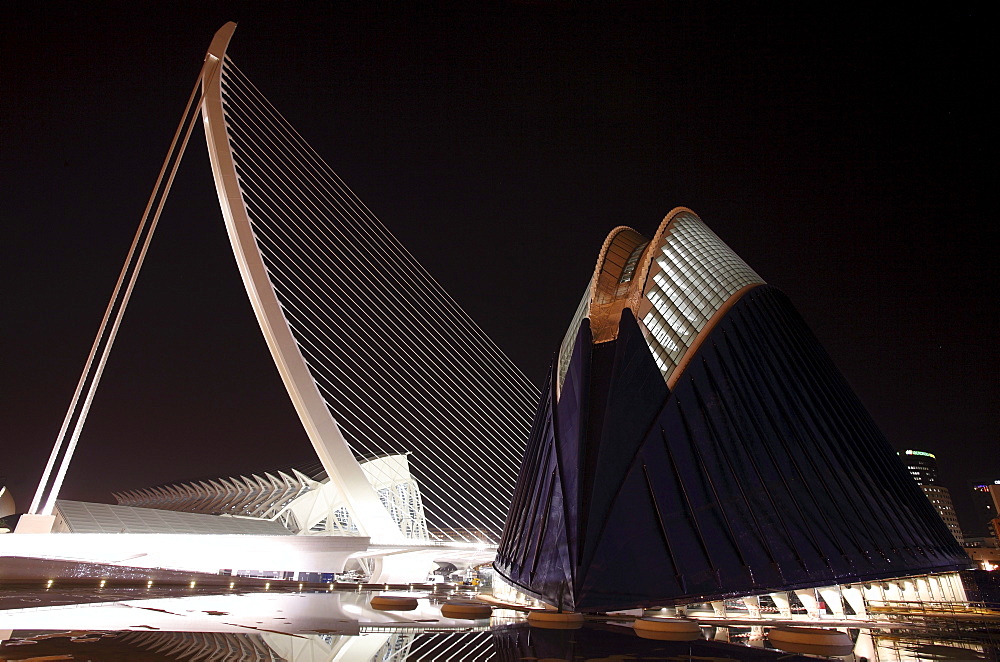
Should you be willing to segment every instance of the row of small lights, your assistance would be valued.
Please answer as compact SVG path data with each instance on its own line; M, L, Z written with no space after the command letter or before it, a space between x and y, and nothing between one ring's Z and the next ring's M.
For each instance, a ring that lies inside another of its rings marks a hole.
M48 579L44 588L49 589L53 587L55 579ZM101 579L99 582L99 588L105 588L107 583L107 579ZM191 580L189 584L190 589L196 588L197 584L196 580ZM149 579L146 584L147 589L153 587L154 581ZM237 583L232 580L229 584L229 589L234 589ZM406 589L412 591L414 588L413 582L406 585ZM383 590L390 590L390 585L386 583L381 585ZM264 589L269 590L272 582L265 582ZM328 583L328 591L334 590L334 583ZM301 591L304 587L304 583L299 581L298 588ZM358 583L357 588L359 593L362 589L362 584ZM371 584L367 590L372 590ZM450 592L455 592L452 586Z

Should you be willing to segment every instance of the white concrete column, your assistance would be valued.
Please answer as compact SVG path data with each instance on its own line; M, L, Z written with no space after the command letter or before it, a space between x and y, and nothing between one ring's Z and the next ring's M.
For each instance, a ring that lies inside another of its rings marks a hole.
M864 658L873 662L879 659L877 655L874 641L869 631L861 630L856 641L853 653L855 661Z
M910 578L901 581L902 589L902 599L908 602L915 602L919 601L919 596L916 587L916 583L914 579Z
M951 572L944 575L942 577L947 586L949 599L956 602L965 602L967 598L961 579L958 573Z
M757 619L761 618L761 614L759 600L759 596L744 596L743 601L748 611L748 616L751 618Z
M942 600L942 594L940 584L938 578L929 574L927 577L928 589L930 601L938 601Z
M927 602L932 600L928 577L926 576L921 576L916 579L917 592L919 601L923 602Z
M865 599L861 589L856 586L851 586L850 588L844 587L841 591L843 598L855 613L855 618L860 619L867 619L868 614L865 605Z
M764 630L763 626L751 626L751 631L748 640L748 646L759 648L764 648Z
M885 591L881 583L877 582L871 585L871 588L862 588L862 592L865 600L868 605L884 603L887 599Z
M774 602L781 618L791 618L790 603L787 592L777 592L773 593L770 593L770 597Z
M730 629L727 627L716 627L713 639L715 641L726 642L727 644L730 640Z
M726 617L726 607L724 601L712 601L711 604L713 612L716 617Z
M884 583L883 589L884 599L887 602L897 603L902 602L903 598L902 590L897 581L889 581Z
M819 612L817 602L815 595L815 589L802 589L794 591L796 595L806 610L808 617L814 619L819 618Z
M840 589L835 587L823 587L819 589L820 594L826 604L827 612L836 618L845 618L845 612L843 607Z

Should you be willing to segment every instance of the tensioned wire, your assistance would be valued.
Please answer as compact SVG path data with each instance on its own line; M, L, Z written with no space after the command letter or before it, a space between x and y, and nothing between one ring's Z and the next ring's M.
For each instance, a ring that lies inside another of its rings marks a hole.
M355 220L359 220L358 214L368 219L370 224L364 224L358 229L365 230L370 229L399 251L392 256L397 262L401 256L414 271L414 275L420 276L431 286L428 292L441 305L454 311L463 323L476 328L476 332L472 336L456 337L460 342L474 340L479 341L481 348L496 356L507 369L506 373L522 385L521 395L528 395L526 402L528 406L534 407L533 390L524 377L476 325L399 243L343 183L329 167L277 112L261 94L247 80L248 92L253 98L249 102L250 122L254 113L260 120L258 124L269 122L256 109L261 109L280 124L278 132L299 146L300 152L310 163L313 177L318 170L322 176L314 180L319 185L321 197L325 197L328 203L342 209L341 201L355 208L346 212L354 215ZM238 103L241 97L230 93L229 104ZM342 211L330 210L336 215L342 215ZM257 100L258 104L253 106L253 100Z
M282 232L282 228L261 227L257 238L266 243L270 242L275 245L275 250L288 256L288 252L281 246L293 251L295 246L291 246L283 236L287 237L287 230ZM323 283L317 282L316 278L321 278L325 268L337 270L337 263L328 261L325 265L317 262L314 254L308 254L304 256L313 266L307 266L308 279L314 284L321 287ZM362 316L358 321L368 326L371 331L378 332L390 332L404 341L411 339L404 333L401 337L395 327L372 327L370 320ZM335 324L344 320L336 311L336 307L319 310L329 318L331 314L337 318L329 320ZM414 367L423 370L422 363L407 360L405 364L407 368ZM255 200L256 195L245 188L244 190L253 206L257 204ZM288 276L295 281L302 281L300 272L293 272ZM426 351L419 343L415 349L421 355L426 357ZM308 291L308 283L303 283L300 288L304 288L303 294L308 296L312 293ZM285 275L281 269L281 263L274 264L274 270L279 272L279 275ZM343 292L343 287L338 283L334 282L329 285ZM460 397L455 403L460 406L466 405L468 398L463 401ZM440 377L435 384L434 378L428 375L431 383L441 387ZM388 345L395 353L399 353L399 347L395 345ZM508 427L508 434L520 432L519 430L512 429ZM330 300L329 292L325 292L321 295ZM377 286L371 279L366 278L369 284ZM373 357L374 361L379 362L382 357ZM456 395L461 396L452 389L447 389ZM509 422L502 418L498 422L503 423ZM291 282L288 287L295 287L295 283ZM266 207L268 203L264 202L260 203ZM313 304L308 308L315 308ZM385 347L381 348L384 352Z
M389 424L389 420L384 416L383 416L377 411L373 411L374 415L384 423ZM336 396L338 393L330 393L329 389L324 386L321 379L321 388L331 395ZM343 380L338 379L336 374L330 374L330 378L338 382L342 382ZM378 430L373 429L369 426L364 426L372 433L376 435L378 434ZM422 430L420 435L432 440L432 437L429 437L427 431ZM363 424L366 418L362 417L357 420ZM390 419L392 416L392 412L388 412L387 415ZM423 465L423 461L416 461L416 464ZM400 432L398 428L391 428L398 433ZM381 409L385 412L384 407L376 407L376 409ZM418 420L413 422L420 425L421 421ZM411 462L413 462L417 459L411 457ZM465 478L460 475L458 477L463 478L463 483ZM399 434L400 437L406 436L403 434ZM428 509L433 512L433 508ZM412 434L413 430L408 431ZM310 341L310 345L314 344ZM375 405L380 404L376 402ZM433 433L432 429L431 433Z
M237 149L238 152L241 150ZM363 273L365 272L360 272Z
M328 335L324 334L328 340L330 339ZM315 346L315 344L314 342L310 342L310 344ZM394 429L398 432L399 432L399 429L397 428ZM363 338L365 336L359 336ZM371 357L369 358L373 358L375 357ZM295 326L294 323L293 326ZM319 341L322 342L322 340ZM350 385L347 386L350 387ZM433 412L433 410L430 411ZM388 423L388 421L385 422Z
M462 660L466 662L475 662L479 660L493 660L493 652L492 633L488 631L478 632L431 632L418 634L411 644L406 660L410 662L434 662L438 660Z
M417 265L410 271L409 276L419 276L431 286L424 291L424 295L431 294L429 302L438 306L437 310L428 307L428 303L418 298L414 302L427 309L429 315L447 319L441 307L455 308L461 315L458 317L452 316L450 320L453 324L457 321L477 329L471 334L457 335L457 330L445 328L445 332L454 337L459 346L466 345L472 340L485 340L475 352L476 357L481 357L484 351L496 355L497 350L474 324L447 296L436 282L429 278L423 270ZM526 407L533 407L533 390L505 357L499 355L500 363L497 367L504 370L498 376L509 383L513 379L515 390L513 394L507 392L506 397L513 395L523 400ZM379 261L388 257L392 263L398 263L401 257L412 259L391 235L386 235L382 237L367 235L367 242L353 245L354 250L360 250L373 255L370 246L378 246L384 243L395 244L396 253L376 256ZM329 222L328 215L341 216L354 214L352 221L358 221L357 212L353 210L344 210L342 203L343 199L335 190L331 201L329 192L322 192L324 200L319 201L319 207L327 212L321 220ZM328 177L317 181L319 187L329 187L329 181L336 176L331 172ZM359 235L364 235L371 230L365 222L355 228ZM393 279L399 279L396 271L384 272ZM376 227L372 230L376 236L380 228ZM291 167L295 168L298 164L292 163ZM307 172L305 176L309 177L312 173ZM357 201L347 201L356 205ZM408 285L404 280L402 287ZM252 117L245 121L253 121ZM307 154L310 159L314 158Z
M405 299L404 300L405 302Z
M375 260L375 265L381 260L385 260L387 264L391 265L391 264L399 262L400 252L392 254L375 255L371 250L367 250L370 247L374 245L370 239L369 242L362 243L362 248L365 249ZM298 274L294 274L290 275L284 272L285 279L289 278L300 281L299 286L300 290L304 290L302 294L311 298L317 293L314 291L310 291L310 288L308 287L308 283L303 283L301 278ZM312 335L317 342L322 342L324 338L329 339L330 337L327 332L320 329L318 334L315 329L308 332ZM487 455L491 455L500 459L501 464L507 464L511 462L509 457L505 458L503 453L490 453L488 444L486 448L482 449ZM524 425L517 426L515 420L515 427L520 427L524 430L525 434L527 430L527 420L523 419L530 419L530 411L528 411L520 416L516 416L518 412L509 412L514 414L516 418L521 418ZM282 264L281 257L279 254L278 256L274 256L274 259L269 259L268 261L270 264L271 271L276 271L278 267ZM231 103L226 107L230 112L227 120L230 124L231 133L233 133L233 121L235 118L234 108L232 107L236 104ZM411 435L413 430L407 429L402 429L395 427L390 424L388 426L389 430L396 433L398 435L405 435L408 431ZM297 252L296 248L301 248L282 240L280 236L272 237L271 238L272 241L278 240L282 243L290 250ZM474 401L479 400L480 394L474 391L470 391L465 394L466 398ZM329 350L329 347L316 347L317 351L317 356L315 356L313 361L309 361L311 366L315 363L322 363L322 361L318 361L315 359L319 359L318 352L325 350ZM466 523L477 527L482 525L487 523L478 521L470 521L465 517L460 517L460 519L465 521ZM362 363L362 367L368 367L369 371L366 373L362 373L361 378L367 377L370 382L372 375L370 370L371 366L364 363ZM295 310L295 306L291 305L289 301L283 301L283 306L289 313ZM508 372L510 372L510 365L508 361L505 366L502 361L500 366L489 366L494 372L494 376L497 368L502 367L506 367ZM259 231L263 231L266 225L259 222L261 219L256 217L259 215L255 213L254 215L256 219L258 221L256 229ZM390 240L386 243L395 244L398 246L398 242L393 239L387 232L383 230L382 234L388 236L386 237ZM414 337L413 340L416 341L415 347L418 349L422 349L421 345L423 344L420 341L426 340L423 338L418 338ZM327 316L332 323L336 324L338 320L343 319L334 314L332 318L328 312ZM437 290L440 290L440 286L435 283L432 284L430 295L439 294L439 292L435 291L434 286L436 286ZM308 280L311 280L314 286L319 286L322 290L322 284L316 281L314 277L311 274ZM521 389L522 391L523 398L526 402L530 402L531 398L531 393L523 394L525 389ZM519 454L519 448L522 444L515 442L514 455L516 458ZM259 195L255 195L252 197L260 197L263 201L266 197L266 191L258 191ZM361 269L358 273L367 273L368 270L370 270L371 264L365 264L365 269ZM371 347L370 345L366 348L362 348L364 349L369 358L375 358L371 356ZM385 448L383 445L376 442L374 445L375 447L384 452ZM427 506L429 506L428 499L424 498L424 505L426 510L430 511L433 510ZM379 348L378 347L379 353L375 356L381 358L379 355L384 354L385 350L384 346ZM385 315L387 311L383 310L383 311L374 310L368 312L373 312L377 314L382 313L380 314ZM391 271L387 272L382 272L383 275L387 275L394 276L396 272ZM449 320L454 326L456 321L463 321L462 319L456 320L454 316ZM372 281L371 279L366 279L371 286L378 286L377 283ZM254 140L245 141L240 139L240 143L249 143L253 144ZM329 386L333 387L333 391L338 391L335 384L329 384ZM434 385L439 388L440 386L440 379L435 382ZM446 454L443 457L450 461L454 460ZM477 357L479 359L479 363L482 364L483 357L481 355ZM358 218L355 213L355 218L351 220L358 221L363 219ZM265 257L269 257L267 250L262 253ZM314 264L318 267L322 265L314 260L313 259ZM418 303L425 303L420 298L416 298ZM344 418L344 422L349 424L349 417ZM300 315L292 313L294 318L300 318ZM304 324L303 328L308 329L310 325ZM372 328L371 324L367 324L367 319L366 321L366 325L368 328ZM238 146L236 150L237 155L241 150ZM327 187L329 187L329 182L322 182ZM288 215L287 220L291 221L293 217ZM241 173L241 178L245 180L247 178ZM305 322L306 318L301 316L301 321ZM275 211L272 205L271 213L274 214ZM286 250L281 250L281 254L286 254ZM482 517L484 513L478 513L478 517ZM380 291L375 287L374 292L378 293ZM514 478L512 475L509 482L513 482ZM422 292L425 298L427 296L427 292ZM521 377L522 384L527 382ZM246 187L247 181L241 181ZM329 288L332 284L330 283L325 283ZM323 220L326 220L329 224L329 219L324 217ZM449 478L453 481L455 477L451 476ZM486 348L489 348L489 344L486 342ZM515 394L509 393L505 395L509 396ZM420 460L417 464L424 464ZM253 206L256 207L256 203L252 202ZM284 232L279 233L284 236L285 232ZM326 325L329 329L329 325L324 323L325 327ZM474 486L480 489L482 486ZM342 214L338 213L337 216L342 216ZM258 237L259 240L265 238L261 237ZM357 386L356 382L351 385ZM493 503L494 509L497 504ZM313 342L308 343L315 346ZM433 445L433 440L427 440L430 441ZM452 301L452 307L454 307L454 303ZM480 353L482 353L482 348L480 348ZM502 461L507 458L507 462ZM506 406L510 407L509 402ZM405 349L413 349L412 348L402 348ZM496 354L495 353L495 348L492 353ZM377 368L384 366L375 366ZM474 386L479 386L478 384L474 384ZM415 457L412 459L417 460L417 458ZM438 331L441 329L436 329L434 330ZM313 351L308 353L313 354ZM447 454L448 449L445 449ZM502 512L499 516L502 517ZM353 230L357 228L352 227ZM337 288L342 290L344 288ZM295 324L296 328L299 326ZM371 430L371 426L366 426L370 428ZM488 505L486 504L479 504L482 505ZM381 229L380 227L375 229ZM415 289L414 287L409 289ZM402 358L401 356L396 358ZM445 403L451 405L451 403ZM507 480L502 482L508 482ZM315 244L314 240L312 243ZM378 272L377 268L375 271ZM351 381L354 382L353 378ZM369 238L371 235L369 233ZM401 251L404 253L406 251ZM365 299L363 297L362 301ZM415 321L420 321L419 319ZM481 331L478 333L481 334ZM440 313L438 316L440 317ZM479 343L482 345L483 343ZM374 430L371 431L375 432ZM265 241L266 244L266 238Z
M316 269L307 270L314 276L309 279L317 285L321 287L322 283L317 283L315 277L322 278L322 273L324 273L324 267L335 270L338 268L337 263L327 260L325 265L316 262L315 254L304 256L315 265ZM262 227L258 229L262 231L257 238L273 242L285 246L291 250L295 250L287 241L277 234L271 235L271 227ZM256 207L256 193L244 187L244 193L246 193L252 206ZM362 317L360 321L366 324L374 331L385 330L393 327L379 327L379 329L371 328L368 319ZM468 398L463 399L459 398L456 402L457 405L462 406L469 402ZM262 200L260 204L267 208L267 211L274 213L276 211L268 207L267 200ZM422 346L418 344L415 349L422 355L427 355ZM406 362L407 367L414 366L422 368L419 362L415 363L411 361ZM366 280L374 287L379 285L366 276ZM320 311L328 314L332 312L336 315L335 309L328 309ZM288 231L281 232L282 228L274 228L282 235L287 236ZM508 428L508 432L520 433L520 430L512 429ZM411 338L404 334L400 340L408 340ZM299 275L299 273L292 273L291 276L295 280ZM398 348L395 344L387 346L394 349L398 352ZM339 287L339 283L334 282L330 284L335 287ZM509 462L513 465L511 458L504 458ZM501 423L506 423L506 419L499 419ZM369 303L369 299L363 299L362 302ZM241 175L244 181L247 181L245 177ZM338 320L343 320L338 314ZM280 263L276 268L280 270ZM440 385L440 378L436 381ZM478 398L471 401L478 402ZM397 330L394 335L399 335ZM259 236L262 234L266 234L266 236ZM501 400L497 403L503 404ZM280 214L280 210L276 213ZM378 361L377 357L374 360ZM319 273L315 270L318 269ZM433 384L433 378L431 380Z
M259 92L244 78L247 98L240 97L233 87L240 82L227 74L240 72L227 60L226 75L227 109L238 107L241 100L245 102L248 115L244 120L252 123L257 116L256 126L269 124L277 136L283 136L298 147L300 154L312 165L306 164L304 174L317 184L319 188L316 192L330 204L342 210L328 209L335 215L354 214L353 220L368 219L358 229L371 230L398 251L390 256L397 261L401 258L408 262L415 273L431 286L427 291L441 305L452 310L463 323L476 328L476 332L469 336L456 336L460 342L477 341L485 349L494 355L506 369L507 376L513 376L524 386L521 395L532 395L534 390L523 375L476 325L430 275L349 189L329 167ZM534 407L534 397L526 397L528 406ZM340 203L344 203L354 208L346 211ZM298 167L298 163L291 162L292 167ZM365 249L367 245L361 244L360 248ZM287 144L277 140L278 145ZM242 119L234 114L234 119Z
M264 197L266 191L250 191L247 186L243 186L246 193L254 195L255 197L259 194L262 199L261 204L268 208L268 210L272 215L276 214L280 216L283 213L279 210L275 210L267 201ZM246 184L248 180L252 178L252 174L249 177L247 173L242 173L241 176L243 183ZM307 216L314 214L311 210L306 209L305 211ZM242 147L238 146L236 150L238 153L242 151ZM256 200L252 200L252 206L257 204ZM357 273L361 274L365 274L367 270L365 270ZM283 197L287 199L289 197L287 193ZM264 154L261 158L267 158ZM409 299L404 299L404 301L409 301ZM267 187L266 182L263 186ZM310 242L315 244L315 241ZM316 247L321 249L323 247ZM366 301L364 298L362 301Z
M305 219L300 218L298 213L295 217L299 220L307 220L316 228L313 235L322 235L323 239L338 241L342 246L348 240L338 239L335 227L329 231L323 232L324 228L317 227L317 221L322 221L327 220L320 215L322 210L318 211L309 207L308 202L305 202ZM369 271L373 271L389 280L396 281L399 285L400 289L408 289L413 290L413 287L406 288L406 281L399 281L399 276L393 271L381 271L371 268L370 265L364 265L367 267L362 271L359 271L356 275L365 277L369 280L372 280L367 275ZM406 297L402 298L400 304L413 306L414 302L420 303L421 292L416 292L416 296L412 299ZM268 205L266 198L266 191L257 191L253 193L262 199L262 204L267 205L272 214L277 213L273 205ZM245 141L237 134L234 139L237 144L236 152L242 159ZM267 161L274 161L265 154L255 153L252 155L257 157L263 167L268 167ZM499 395L503 395L505 399L511 396L510 392L500 393L496 391L494 386L488 382L483 382L483 386L488 390L492 389ZM282 206L287 207L287 199L290 197L296 197L300 199L301 195L290 196L290 192L282 191L281 193L283 200ZM389 255L373 255L376 264L381 261L389 261L393 257ZM253 180L253 174L244 172L241 176L244 180ZM468 365L474 363L469 358L468 351L464 357ZM272 173L275 169L282 169L282 164L279 163L271 169ZM414 320L418 322L426 318L422 315L418 315ZM482 375L477 375L475 371L469 373L474 376L479 377L482 383ZM234 118L230 121L234 126L240 122ZM247 147L247 152L253 152L252 147ZM277 211L278 216L282 214L282 211ZM295 205L301 209L304 205ZM432 315L436 311L427 311ZM300 227L296 227L296 231L300 230ZM525 401L526 407L529 401ZM349 245L348 248L355 248ZM481 360L475 363L482 363ZM287 210L283 213L288 214Z
M319 351L322 351L329 343L334 341L330 334L335 332L333 328L325 321L319 319L320 325L316 327L303 329L304 332L312 336L314 340L310 341L313 346ZM372 348L366 341L359 348L365 356L360 358L367 358L369 362L367 365L371 365L371 361L379 361L381 357L373 352L377 352L377 348ZM423 383L430 386L437 386L434 381L433 376L427 373L419 363L410 363L421 370ZM342 317L338 315L334 309L327 309L322 311L323 315L327 317L331 323L335 324L344 321ZM300 296L296 294L295 290L298 289L293 283L288 292L289 296L293 297L305 306L305 303ZM393 368L392 373L395 377L399 378L403 377L400 373L400 363L388 366ZM285 311L292 314L293 322L297 321L296 309ZM370 325L367 320L362 317L359 321L363 323L371 330L375 331ZM465 425L458 426L470 432L474 431ZM359 385L363 385L368 380L364 380L364 375L360 375L363 380ZM513 465L509 458L501 458L506 459L508 464ZM402 384L409 386L408 382L403 381ZM482 412L487 415L490 412ZM454 418L450 421L454 424ZM428 412L433 415L434 411ZM283 253L282 249L277 249ZM436 416L434 417L440 419L440 417Z
M429 379L428 383L434 384L438 386L445 386L447 390L456 393L453 389L448 388L450 383L446 382L440 382L440 374L435 375L427 375ZM263 239L265 241L273 241L276 245L279 244L292 248L278 236L272 236L268 235L267 237L258 236L259 239ZM330 321L336 323L344 319L337 314L335 309L332 308L320 311L324 313L329 317L331 313L337 318ZM310 276L309 280L310 280L317 285L321 285L316 282L315 277L322 277L321 274L317 274L315 269L309 267L308 271ZM359 321L368 326L370 330L375 331L379 330L372 328L368 319L362 317ZM383 357L375 356L371 358L372 360L378 362L380 358L385 358ZM329 284L333 287L339 287L339 283L334 282ZM278 251L287 254L280 246L276 246ZM417 345L417 350L424 354L425 354L420 345ZM456 402L457 405L462 405L463 403L461 399ZM276 270L280 271L280 263L275 266ZM300 274L294 273L290 277L295 278ZM316 267L321 269L324 265L315 265ZM266 232L271 228L261 228ZM510 462L510 458L506 458L513 466L513 462ZM396 348L395 344L388 347ZM289 287L295 287L294 282ZM314 262L311 256L307 256ZM325 324L323 325L329 328L329 325ZM407 339L405 335L401 339ZM409 366L413 362L407 362ZM308 287L305 283L304 287ZM326 337L330 340L329 336ZM334 264L329 266L335 266ZM344 288L338 288L342 290Z

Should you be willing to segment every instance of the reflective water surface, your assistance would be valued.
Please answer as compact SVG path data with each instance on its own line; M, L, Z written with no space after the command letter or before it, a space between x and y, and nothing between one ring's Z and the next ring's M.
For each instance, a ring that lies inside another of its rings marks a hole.
M405 660L596 661L641 660L785 660L832 659L852 661L1000 660L1000 636L993 621L882 622L870 630L840 624L853 643L852 651L837 651L807 646L781 652L766 636L774 624L694 614L701 626L701 638L680 642L670 635L637 636L629 616L591 618L579 629L540 628L527 623L524 612L496 608L491 619L469 620L443 617L440 607L445 600L474 597L452 592L412 592L419 606L413 611L384 611L371 608L368 601L377 593L365 591L210 593L165 589L65 590L0 590L0 660L231 660L363 662L401 662Z

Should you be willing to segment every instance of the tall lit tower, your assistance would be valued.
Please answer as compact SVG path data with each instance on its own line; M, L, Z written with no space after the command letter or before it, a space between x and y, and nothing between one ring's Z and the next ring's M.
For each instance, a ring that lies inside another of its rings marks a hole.
M985 482L973 484L973 498L977 508L977 514L985 523L987 532L991 535L1000 540L1000 480Z
M959 525L949 490L945 487L939 484L938 477L936 456L929 452L916 450L906 450L901 454L905 463L907 470L921 488L938 512L950 531L959 543L964 545L964 537Z

